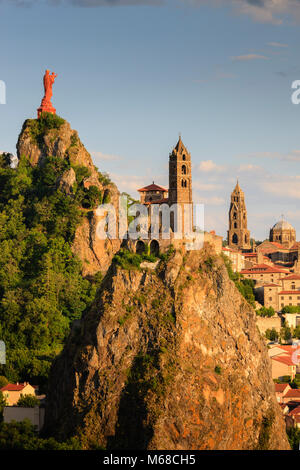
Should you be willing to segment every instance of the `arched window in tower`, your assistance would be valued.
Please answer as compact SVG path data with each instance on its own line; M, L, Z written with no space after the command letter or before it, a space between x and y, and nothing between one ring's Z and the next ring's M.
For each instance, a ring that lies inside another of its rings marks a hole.
M235 221L234 223L234 227L236 230L237 227L237 223Z
M185 175L186 175L187 170L185 165L182 165L182 174Z
M234 244L238 244L238 237L236 233L235 233L232 238L232 243Z
M182 158L184 162L186 159L186 157L184 153Z
M234 212L233 217L235 219L237 219L237 214L238 213Z
M245 242L247 245L248 242L248 238L246 234L245 236Z
M188 187L187 186L187 181L186 180L182 180L181 182L181 186L184 188Z

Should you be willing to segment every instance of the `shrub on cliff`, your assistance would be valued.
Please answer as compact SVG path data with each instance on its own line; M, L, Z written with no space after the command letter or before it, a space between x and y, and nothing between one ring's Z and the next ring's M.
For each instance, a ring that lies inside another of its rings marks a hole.
M81 276L81 261L72 253L71 246L77 226L81 221L81 207L82 197L67 197L56 185L57 180L69 166L69 162L65 159L49 156L45 161L43 166L32 168L25 157L21 157L18 167L13 170L3 159L0 168L0 249L1 253L0 266L0 338L6 342L7 364L0 367L0 374L4 374L10 380L24 380L46 374L53 356L61 349L72 321L79 318L95 297L96 286ZM60 122L53 118L52 125Z
M229 277L235 284L241 294L247 301L251 306L255 307L254 281L250 279L246 279L238 273L233 271L232 267L232 263L230 259L226 255L222 254L222 257L224 261L225 266L226 266Z
M39 119L34 119L26 121L30 127L30 133L33 141L40 145L43 141L43 137L48 130L54 129L58 129L64 124L65 120L58 116L50 113L43 112Z

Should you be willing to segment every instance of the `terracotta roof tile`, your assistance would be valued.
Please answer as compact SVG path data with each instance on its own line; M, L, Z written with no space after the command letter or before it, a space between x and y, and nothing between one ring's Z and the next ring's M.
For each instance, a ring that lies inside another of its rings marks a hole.
M271 359L289 366L296 366L292 360L291 357L287 356L272 356ZM300 395L299 396L300 398Z
M300 280L300 275L296 274L292 274L290 275L285 277L282 279L289 280Z
M300 398L300 389L292 389L290 390L285 394L285 398Z
M1 392L6 391L20 391L24 389L27 385L27 383L23 384L25 383L15 384L9 383L0 389Z
M300 290L291 290L289 291L281 291L279 292L280 296L281 294L285 295L289 294L300 295Z
M275 383L275 392L280 393L282 393L287 387L290 388L289 384L285 383L286 384L281 384Z

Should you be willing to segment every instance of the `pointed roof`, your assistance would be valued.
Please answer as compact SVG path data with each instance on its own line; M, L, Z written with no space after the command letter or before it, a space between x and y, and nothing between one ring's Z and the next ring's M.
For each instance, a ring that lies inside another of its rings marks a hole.
M244 194L239 184L238 178L237 181L233 191L233 193L240 193L242 195Z
M156 191L160 191L167 192L168 190L158 185L154 184L154 181L152 184L144 187L140 189L138 189L139 192Z
M176 152L180 153L180 154L185 152L185 153L189 154L188 150L187 150L182 141L181 136L182 135L179 135L179 139L174 149L175 151L176 149Z

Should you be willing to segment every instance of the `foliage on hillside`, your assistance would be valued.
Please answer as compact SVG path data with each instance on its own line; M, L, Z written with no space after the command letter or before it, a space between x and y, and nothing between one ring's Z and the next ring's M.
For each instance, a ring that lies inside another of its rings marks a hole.
M231 260L227 256L223 254L222 256L230 279L234 282L237 288L241 294L247 301L251 306L255 307L254 283L254 281L250 279L244 279L241 274L233 272Z
M80 450L81 448L79 441L75 438L70 439L65 442L59 442L53 438L40 438L37 432L31 424L29 420L24 420L23 422L1 423L0 426L0 450Z
M83 278L81 274L81 263L71 251L71 246L75 231L82 219L82 207L92 207L100 201L101 195L91 187L87 190L83 186L82 174L85 170L77 168L77 179L73 194L69 196L59 189L58 180L70 166L69 160L55 157L47 157L43 166L32 168L25 157L21 157L17 168L12 170L7 159L0 157L0 338L6 342L7 366L0 366L0 374L4 375L11 381L31 379L38 383L45 382L53 358L60 350L73 320L78 319L93 300L97 284Z

